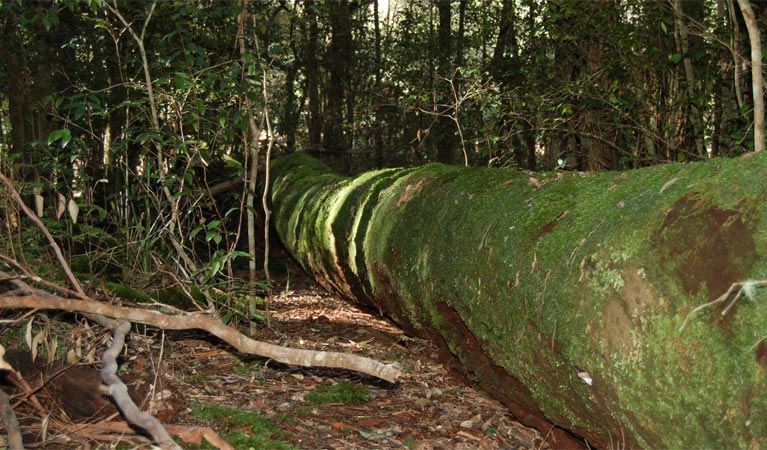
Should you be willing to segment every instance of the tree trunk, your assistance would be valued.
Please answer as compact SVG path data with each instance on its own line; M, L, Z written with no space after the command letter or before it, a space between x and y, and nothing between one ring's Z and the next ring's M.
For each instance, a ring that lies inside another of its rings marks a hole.
M763 85L762 62L761 35L757 21L749 0L738 0L745 21L749 36L751 51L752 79L752 84L754 107L754 150L758 152L764 150L765 141L764 99L764 90Z
M306 43L303 54L304 73L306 80L306 85L308 101L308 119L307 123L309 142L309 146L312 147L321 145L322 129L322 121L319 91L319 82L320 74L318 58L318 44L319 34L315 2L312 0L304 0L304 14L308 27Z
M455 124L450 116L452 110L447 106L453 104L452 94L448 82L444 79L451 80L453 76L452 68L451 5L451 0L434 0L438 10L439 20L435 53L437 70L435 82L436 102L435 108L438 113L432 130L437 154L437 161L448 164L455 162L457 155L455 149Z
M692 58L690 56L690 38L687 28L686 21L689 20L683 9L681 0L674 0L674 6L677 42L677 47L678 51L683 57L683 65L685 77L687 104L685 109L689 108L689 115L691 118L688 128L695 142L696 153L698 157L706 157L706 151L701 130L703 130L703 116L698 106L697 106L695 97L697 92L698 86L695 79L695 75ZM696 2L688 2L691 8L702 9L702 2L698 1Z
M348 150L350 143L345 128L351 119L348 115L354 111L349 110L346 100L350 90L350 69L353 57L352 46L352 33L350 4L346 2L331 2L326 3L332 29L332 35L329 48L326 67L329 73L329 82L325 89L326 107L323 131L323 146L328 149L341 150ZM344 107L348 109L344 119Z
M767 299L762 288L767 277L767 155L761 153L748 159L657 166L623 173L531 174L498 169L471 169L435 164L409 169L387 169L344 179L307 155L297 154L280 159L274 166L273 197L275 228L287 248L321 284L345 296L379 309L413 334L428 338L456 356L487 392L506 403L521 422L537 427L557 449L585 442L600 448L758 448L767 446L767 337ZM735 293L756 301L736 302ZM565 429L583 438L578 442ZM719 298L727 300L700 307Z
M382 57L381 42L382 38L381 33L380 21L379 0L374 0L373 4L374 16L374 76L375 90L380 96L382 92L382 82L381 78L382 72ZM383 129L385 125L381 112L376 110L375 117L375 121L373 126L374 140L374 161L377 167L383 166L384 158L384 150Z

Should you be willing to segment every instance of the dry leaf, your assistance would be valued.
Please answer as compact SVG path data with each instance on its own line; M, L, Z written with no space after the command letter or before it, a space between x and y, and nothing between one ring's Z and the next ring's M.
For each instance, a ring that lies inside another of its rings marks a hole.
M44 208L44 198L41 194L36 194L35 193L34 198L36 213L38 217L42 217L43 216Z
M1 344L0 347L0 370L7 370L12 371L14 370L11 365L4 360L5 349Z
M70 199L68 203L68 211L72 220L73 223L77 223L77 220L79 212L79 207L73 199Z
M659 192L660 193L662 193L669 187L679 180L679 177L676 177L666 182L661 188Z
M589 373L585 371L582 371L577 374L579 378L580 378L590 386L593 384L593 380Z
M8 227L11 231L15 230L18 226L19 222L19 219L17 214L15 210L6 215Z
M57 201L56 216L57 220L60 220L64 213L66 208L66 200L65 196L60 193L58 193Z
M34 319L34 317L28 321L27 326L25 332L25 342L28 348L32 349L32 323Z
M46 340L45 345L46 343L47 355L47 360L48 364L52 364L55 360L56 356L56 352L58 345L58 339L54 333L50 340Z
M38 349L44 342L47 338L47 329L43 329L36 335L34 337L31 342L31 348L32 360L35 361L38 351Z

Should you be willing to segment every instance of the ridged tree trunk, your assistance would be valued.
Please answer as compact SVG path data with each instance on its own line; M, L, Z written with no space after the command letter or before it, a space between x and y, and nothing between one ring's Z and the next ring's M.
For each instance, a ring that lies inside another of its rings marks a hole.
M322 285L355 300L377 308L414 334L430 339L457 357L467 372L473 373L487 392L506 403L518 419L541 430L556 449L587 443L600 448L764 448L767 442L767 302L759 280L767 279L767 155L762 153L745 160L716 160L706 163L658 166L627 172L534 174L498 169L472 169L433 164L411 169L387 169L345 179L306 155L296 153L275 163L272 200L276 230L287 248ZM694 311L721 296L726 300Z

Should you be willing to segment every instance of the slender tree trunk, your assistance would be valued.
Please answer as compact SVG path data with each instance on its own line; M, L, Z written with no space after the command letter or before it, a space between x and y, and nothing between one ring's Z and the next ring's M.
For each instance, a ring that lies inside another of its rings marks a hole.
M246 167L248 172L246 190L247 229L248 233L250 295L248 304L249 308L249 321L257 312L256 301L257 297L256 286L257 281L256 264L256 246L255 203L259 160L260 154L258 146L258 141L261 131L256 123L256 113L250 100L246 95L246 112L248 116L248 128L249 134L246 133L245 139L246 143L245 152ZM248 16L248 6L249 0L240 0L240 13L238 17L237 37L238 47L243 67L247 53L245 42L245 26ZM250 334L254 335L257 331L256 323L250 320ZM267 298L267 309L266 314L267 326L269 326L268 302Z
M734 64L734 68L733 72L735 93L739 109L743 108L744 102L741 83L741 66L743 58L741 56L741 36L742 34L740 24L733 0L727 0L730 22L732 25L732 56Z
M439 19L437 33L436 64L438 77L435 81L437 96L435 107L439 113L432 131L436 148L438 161L448 164L454 163L456 158L455 147L455 124L450 116L451 112L446 106L452 102L452 95L448 83L439 77L451 79L453 74L451 60L452 51L451 20L451 0L434 0L438 10Z
M21 156L21 162L24 163L28 157L31 143L33 139L31 118L32 118L28 89L26 83L26 69L22 61L23 56L13 50L4 51L9 86L8 91L9 111L11 130L11 152Z
M459 5L459 12L458 27L456 39L456 46L455 65L458 69L463 65L464 51L465 25L466 11L468 0L460 0Z
M319 89L320 69L317 55L318 53L318 47L319 33L314 0L304 0L304 14L306 22L308 22L308 34L303 56L304 68L304 74L306 78L309 116L307 125L309 140L309 147L315 147L320 146L322 141L322 128L321 103Z
M378 0L374 0L373 9L374 7L374 46L375 52L374 56L375 90L377 94L381 95L381 75L382 63L381 40L380 17L379 6L380 4ZM383 132L384 123L379 112L375 114L374 135L374 159L377 167L381 167L383 164L384 151Z
M758 152L764 150L765 143L764 100L764 91L763 84L762 61L761 35L757 21L749 0L737 0L743 14L749 35L751 51L752 79L753 98L754 106L754 150Z
M325 90L325 94L327 109L324 114L323 135L323 146L328 149L345 150L349 149L348 135L345 131L345 127L348 123L350 111L346 102L349 91L351 74L349 70L352 59L352 42L350 4L346 2L331 2L324 3L330 16L332 32L326 67L329 73L329 82ZM344 116L344 109L345 103L347 108L346 120Z
M702 113L694 100L696 93L696 86L694 69L692 60L689 55L690 51L689 34L687 30L686 19L685 13L682 6L682 0L674 0L674 5L676 29L677 43L679 53L683 55L683 63L686 85L686 94L693 122L689 128L693 134L697 155L701 157L705 156L706 152L702 134L699 130L703 129Z
M0 30L0 35L3 39L3 45L0 45L0 59L6 63L1 65L6 72L8 95L8 110L10 129L10 152L19 158L16 162L18 171L15 175L26 181L37 179L37 172L34 158L35 154L31 145L34 139L34 131L32 98L28 82L31 78L21 37L18 32L20 16L16 13L16 8L3 9L3 22L8 25Z

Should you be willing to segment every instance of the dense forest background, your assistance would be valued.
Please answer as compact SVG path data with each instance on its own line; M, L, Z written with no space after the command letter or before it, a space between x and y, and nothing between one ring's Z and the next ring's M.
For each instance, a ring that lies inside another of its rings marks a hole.
M232 273L234 260L245 255L245 216L260 204L254 182L268 176L264 161L281 153L306 150L347 171L430 162L540 170L563 169L589 171L623 169L741 154L753 150L753 96L748 31L737 0L508 0L205 1L40 0L0 1L2 43L0 50L0 162L27 199L54 230L70 236L66 249L85 258L85 272L152 273L165 265L201 284L212 283L221 273ZM18 211L5 210L7 229L18 246L4 252L31 251L33 241L16 228ZM757 20L762 16L763 2L751 2ZM55 221L66 215L79 221Z

